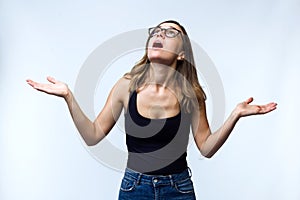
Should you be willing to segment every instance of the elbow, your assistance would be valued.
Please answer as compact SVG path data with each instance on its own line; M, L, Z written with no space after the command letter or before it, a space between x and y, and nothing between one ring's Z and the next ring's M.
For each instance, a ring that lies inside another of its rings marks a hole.
M87 146L91 146L89 147L97 145L105 136L101 137L103 136L97 136L99 137L95 137L84 140Z
M85 141L86 145L90 147L93 146L94 146L98 143L94 142L89 142Z
M84 141L87 146L94 146L98 144L104 137L102 137L97 134L92 134L94 135L90 135L87 137L85 138L84 136L83 139Z
M207 153L209 154L204 154L203 156L208 159L211 159L214 155L214 153Z
M97 142L94 140L86 138L83 138L83 140L86 145L90 147L90 146L94 146L99 142Z
M84 141L85 142L87 146L94 146L98 144L106 135L107 134L103 133L103 130L98 128L97 125L96 127L94 122L93 126L93 130L89 133L91 134L87 134L86 137L83 137Z
M209 145L206 143L202 143L202 144L198 146L198 148L202 156L208 159L212 158L215 155L219 148L217 148L219 147L215 145L213 146Z
M212 158L215 154L216 152L212 150L209 151L205 149L199 149L200 152L202 156L208 159Z
M211 159L214 155L214 153L207 152L209 153L201 153L203 157L208 158L206 159Z

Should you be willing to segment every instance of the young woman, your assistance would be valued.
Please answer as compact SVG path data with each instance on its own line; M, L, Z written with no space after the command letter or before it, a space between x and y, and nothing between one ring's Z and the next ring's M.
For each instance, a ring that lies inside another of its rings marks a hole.
M211 133L206 114L205 101L206 97L199 83L193 57L191 44L184 27L175 21L166 21L153 28L149 28L149 37L146 44L145 56L134 66L130 72L121 77L112 89L102 110L93 123L90 121L81 110L68 86L64 83L48 77L49 84L38 83L27 79L28 84L37 90L64 98L67 104L74 122L77 128L87 145L94 145L101 141L110 131L118 119L123 108L125 112L125 120L126 142L129 154L127 165L119 193L119 199L186 199L195 199L193 184L191 180L191 174L186 161L186 155L190 126L193 133L195 142L202 155L208 158L212 157L225 142L239 119L246 116L267 113L276 109L276 103L271 103L264 105L250 105L252 98L238 104L224 123L215 133Z

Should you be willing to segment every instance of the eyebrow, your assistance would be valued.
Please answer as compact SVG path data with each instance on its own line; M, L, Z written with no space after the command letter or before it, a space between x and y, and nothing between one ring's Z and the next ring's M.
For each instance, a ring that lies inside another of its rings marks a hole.
M172 28L182 33L182 31L175 27L171 26L163 27L160 25L158 26L161 28Z

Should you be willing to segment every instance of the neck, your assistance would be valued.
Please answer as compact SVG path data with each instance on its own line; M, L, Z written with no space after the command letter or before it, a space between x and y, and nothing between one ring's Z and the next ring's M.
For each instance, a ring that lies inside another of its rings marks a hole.
M151 83L163 86L165 87L170 86L171 82L172 83L171 79L172 80L176 72L175 67L169 66L163 64L157 63L151 63L150 66L150 72L149 83Z

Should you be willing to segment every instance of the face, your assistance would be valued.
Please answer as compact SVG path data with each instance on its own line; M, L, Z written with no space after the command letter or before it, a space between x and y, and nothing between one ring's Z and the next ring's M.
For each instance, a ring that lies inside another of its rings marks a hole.
M153 63L159 63L175 67L177 60L183 59L182 58L184 53L182 49L182 34L181 36L182 31L180 27L178 25L171 23L164 23L158 26L162 29L156 29L150 36L150 38L148 44L148 49L147 53L149 60ZM177 32L180 31L179 33Z

